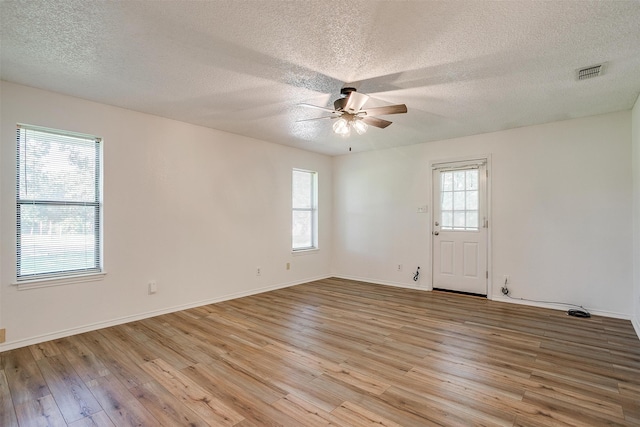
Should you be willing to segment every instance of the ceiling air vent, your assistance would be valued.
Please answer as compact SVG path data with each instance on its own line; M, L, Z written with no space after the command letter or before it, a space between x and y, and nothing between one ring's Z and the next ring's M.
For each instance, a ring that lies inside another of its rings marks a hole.
M603 64L598 64L600 65L596 65L580 69L577 72L577 80L583 80L591 78L600 76L603 70Z

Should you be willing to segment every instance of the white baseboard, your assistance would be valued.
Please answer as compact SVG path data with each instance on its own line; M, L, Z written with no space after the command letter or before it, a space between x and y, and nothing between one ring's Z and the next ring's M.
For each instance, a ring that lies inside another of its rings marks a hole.
M408 285L405 283L386 281L382 281L374 279L355 276L339 275L333 275L332 277L340 279L351 280L369 283L373 284L403 288L417 290L421 290L425 291L432 290L425 286L421 286L418 282L415 286Z
M637 335L640 340L640 319L636 316L634 316L631 321Z
M431 288L424 286L411 286L404 283L382 281L374 279L355 276L341 275L333 275L333 277L340 279L352 280L381 285L390 286L418 290L431 291ZM520 304L558 310L567 311L570 307L564 305L544 303L535 302L511 298L500 295L489 296L488 294L487 298L494 301L504 302L516 304ZM600 310L590 309L588 310L591 314L600 316L627 320L631 320L640 339L640 321L633 319L627 314L606 311Z
M538 307L566 311L571 308L570 306L557 304L536 302L506 297L501 295L497 296L495 294L492 298L493 301L497 301ZM589 308L588 310L592 315L629 320L632 318L627 314L598 310Z
M328 278L333 276L327 275L297 281L267 286L247 291L239 292L218 297L199 301L136 314L122 317L106 321L98 322L78 327L71 328L37 336L4 343L0 345L0 352L27 346L65 337L121 324L144 319L174 312L216 303L262 293Z

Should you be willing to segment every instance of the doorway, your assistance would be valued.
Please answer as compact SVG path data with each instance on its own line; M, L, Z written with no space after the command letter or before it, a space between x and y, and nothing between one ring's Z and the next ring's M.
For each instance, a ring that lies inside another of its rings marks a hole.
M433 289L453 291L485 296L488 292L488 238L487 179L488 175L487 158L455 162L432 164L433 223L432 228L432 276Z

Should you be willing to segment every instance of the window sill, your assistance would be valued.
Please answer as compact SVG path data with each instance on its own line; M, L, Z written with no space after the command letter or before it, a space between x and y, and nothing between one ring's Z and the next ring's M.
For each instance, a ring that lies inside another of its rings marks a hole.
M299 256L311 254L319 252L319 248L309 248L311 249L307 249L293 250L292 253L293 256Z
M21 281L13 283L19 291L35 289L48 287L59 286L81 283L99 281L103 280L107 273L103 271L103 272L63 277L38 279Z

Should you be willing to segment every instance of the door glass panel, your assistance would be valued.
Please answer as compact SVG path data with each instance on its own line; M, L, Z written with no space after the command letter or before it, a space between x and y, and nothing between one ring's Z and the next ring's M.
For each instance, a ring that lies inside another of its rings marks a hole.
M477 170L468 170L470 171L466 171L466 189L469 190L477 190L478 188L478 175Z
M463 191L455 191L457 192L453 192L454 204L454 210L457 211L464 211L465 209L465 192Z
M477 211L478 207L478 191L467 191L466 194L466 210L475 211Z
M478 212L476 211L467 211L466 218L466 227L470 229L475 228L477 229L478 225Z
M463 211L454 211L453 215L454 219L454 223L453 225L454 229L464 229L465 227L465 212Z
M454 174L453 180L454 186L454 190L464 190L465 188L465 172L463 171L455 171Z
M442 214L442 228L445 229L451 229L453 225L453 215L452 211L443 211Z
M452 191L453 189L453 173L451 172L442 172L441 177L442 187L443 191Z
M446 211L452 211L453 209L453 197L452 192L446 192L442 194L442 209Z
M440 171L441 187L441 203L440 207L442 224L442 229L451 230L458 230L477 231L479 227L479 178L478 169L467 169L469 170L447 171Z

